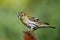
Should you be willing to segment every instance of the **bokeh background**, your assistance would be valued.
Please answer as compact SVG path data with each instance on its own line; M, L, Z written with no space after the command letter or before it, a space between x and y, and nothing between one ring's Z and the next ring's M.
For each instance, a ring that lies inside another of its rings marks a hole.
M45 28L43 29L39 29L35 31L36 36L38 39L39 40L60 40L60 0L0 0L0 40L24 40L22 39L23 37L23 33L26 29L27 31L27 27L21 23L21 22L18 18L17 16L19 12L24 11L31 14L31 15L35 16L43 21L44 21L50 24L50 25L54 25L56 28L57 29L52 29L48 28L50 29Z

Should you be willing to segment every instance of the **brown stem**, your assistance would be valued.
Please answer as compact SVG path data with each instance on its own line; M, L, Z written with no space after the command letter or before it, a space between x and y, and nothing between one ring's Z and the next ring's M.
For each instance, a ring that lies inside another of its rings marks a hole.
M24 40L37 40L34 34L34 32L29 31L25 31L24 34Z

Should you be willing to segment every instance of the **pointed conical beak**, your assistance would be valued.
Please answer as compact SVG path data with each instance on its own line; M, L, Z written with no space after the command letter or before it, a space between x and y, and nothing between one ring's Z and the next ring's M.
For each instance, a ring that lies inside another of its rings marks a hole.
M22 12L18 13L18 15L19 20L22 16Z

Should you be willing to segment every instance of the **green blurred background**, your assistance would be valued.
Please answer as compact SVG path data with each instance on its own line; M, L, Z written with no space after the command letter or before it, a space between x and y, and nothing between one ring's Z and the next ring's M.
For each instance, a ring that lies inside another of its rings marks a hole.
M31 13L31 15L35 16L40 19L50 24L51 25L55 25L56 29L49 29L51 28L47 29L47 28L36 30L35 33L38 39L39 40L60 40L60 0L0 0L0 40L24 40L22 39L23 37L23 33L26 29L27 31L27 27L24 27L26 26L22 24L20 20L19 20L17 16L19 12L24 11L28 13Z

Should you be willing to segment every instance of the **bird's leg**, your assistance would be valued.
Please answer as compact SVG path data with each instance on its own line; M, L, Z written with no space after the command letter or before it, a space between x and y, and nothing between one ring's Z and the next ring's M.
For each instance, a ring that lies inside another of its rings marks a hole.
M30 31L30 28L27 28L27 31Z
M33 32L33 28L35 27L31 27L30 30L32 32Z
M27 31L31 31L32 33L33 29L31 26L31 28L27 28Z

